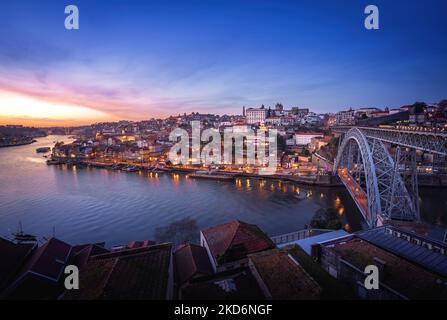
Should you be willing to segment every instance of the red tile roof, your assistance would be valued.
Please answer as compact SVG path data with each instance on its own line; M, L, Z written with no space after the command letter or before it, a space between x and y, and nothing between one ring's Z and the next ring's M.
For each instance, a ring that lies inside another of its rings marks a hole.
M170 290L169 285L171 253L172 244L161 244L152 246L134 249L127 249L109 253L93 256L80 271L80 289L67 291L63 298L68 300L117 299L166 299L168 291Z
M141 241L132 241L128 243L127 248L130 249L144 247L146 247L157 244L156 243L156 242L149 240L145 240Z
M104 244L87 244L85 245L78 245L73 247L71 256L70 260L70 264L75 264L78 268L82 268L87 262L90 258L92 256L107 253L110 251L103 247Z
M447 287L441 284L447 280L409 261L380 248L368 242L358 238L354 238L347 241L336 242L330 247L325 247L336 255L361 270L363 270L368 265L375 264L374 258L378 258L385 263L385 267L382 273L382 278L381 283L388 286L407 297L411 299L447 299Z
M4 288L10 283L20 270L25 260L32 252L36 248L36 244L17 244L2 238L0 238L0 291Z
M272 249L276 247L272 240L255 225L235 220L234 221L209 228L201 231L205 238L211 253L218 264L239 260L244 258L249 254L265 250Z
M261 300L265 298L255 279L248 268L244 268L216 274L206 277L201 278L188 284L180 290L180 299L185 300Z
M268 298L286 300L305 300L320 299L321 288L311 276L296 262L284 252L276 249L274 250L266 251L255 254L249 256L250 262L250 266L261 287L265 287L268 291L266 293Z
M55 238L51 238L43 245L35 251L22 272L32 272L53 280L58 281L69 258L72 246L62 241Z
M176 269L176 281L180 284L182 284L189 280L198 275L211 275L213 272L213 270L210 262L205 248L197 245L192 244L188 244L182 246L175 251L174 256L174 261Z

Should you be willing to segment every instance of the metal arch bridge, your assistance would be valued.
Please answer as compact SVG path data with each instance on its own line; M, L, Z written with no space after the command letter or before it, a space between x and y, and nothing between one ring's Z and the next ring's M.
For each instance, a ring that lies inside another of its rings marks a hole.
M367 127L334 127L333 131L341 134L338 152L333 171L338 175L357 205L369 226L374 227L382 225L385 220L393 219L413 221L419 219L418 187L417 182L416 159L416 149L440 155L447 155L447 134L428 132L418 132L395 129L387 129ZM386 143L395 146L392 154L386 146Z

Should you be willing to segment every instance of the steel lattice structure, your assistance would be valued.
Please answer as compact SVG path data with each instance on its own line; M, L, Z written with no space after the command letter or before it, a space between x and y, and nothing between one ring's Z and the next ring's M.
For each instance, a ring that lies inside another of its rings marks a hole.
M340 145L334 168L335 173L339 173L339 169L348 169L349 175L364 192L367 196L367 213L362 212L366 219L369 226L373 227L377 226L378 222L388 219L411 220L419 219L419 212L417 204L417 181L414 180L414 176L410 179L410 183L416 183L411 186L411 192L408 191L405 181L402 175L402 168L403 160L405 160L404 154L399 147L394 160L381 139L365 134L363 129L359 128L351 128L345 133ZM354 197L350 190L351 195Z
M447 134L441 133L408 130L387 128L363 127L356 127L368 138L378 139L384 142L424 151L436 154L447 155ZM341 133L346 133L353 127L334 127L333 131Z

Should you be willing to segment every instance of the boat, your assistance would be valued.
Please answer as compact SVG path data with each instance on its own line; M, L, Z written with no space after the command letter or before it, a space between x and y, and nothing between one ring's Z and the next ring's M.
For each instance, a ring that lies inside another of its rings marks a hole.
M14 239L18 242L35 242L37 241L36 236L29 234L24 233L22 229L22 225L20 221L19 224L19 228L17 232L15 233L13 233Z
M127 166L125 167L121 170L128 172L134 172L140 170L137 167L133 166Z
M36 151L38 153L46 153L50 151L52 149L49 147L39 147L41 148L37 148Z
M195 172L197 173L189 174L188 176L189 178L202 179L209 179L227 181L234 181L235 179L236 178L232 175L224 174L211 174L207 172L199 171Z
M126 246L124 245L114 245L116 246L112 246L110 250L111 252L115 252L125 250L126 248Z
M121 170L123 167L123 165L119 164L113 164L111 167L112 170Z
M48 159L46 162L47 165L58 165L63 163L62 161L53 159Z
M296 198L300 200L303 200L307 198L307 195L302 194L304 193L300 193L294 196L296 197Z

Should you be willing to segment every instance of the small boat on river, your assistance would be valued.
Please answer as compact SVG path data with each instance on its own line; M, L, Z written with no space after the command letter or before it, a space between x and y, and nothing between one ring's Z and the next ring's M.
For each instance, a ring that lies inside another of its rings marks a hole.
M37 241L36 236L29 234L24 233L23 231L21 221L19 224L19 228L17 232L13 234L15 240L20 243L25 242L35 242Z

